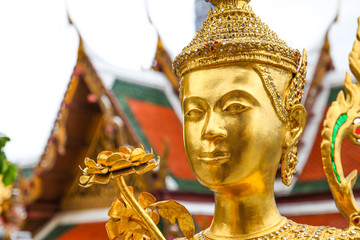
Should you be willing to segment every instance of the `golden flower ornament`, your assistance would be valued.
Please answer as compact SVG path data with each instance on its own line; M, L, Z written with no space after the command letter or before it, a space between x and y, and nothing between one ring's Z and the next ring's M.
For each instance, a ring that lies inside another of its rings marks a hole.
M141 175L153 169L158 166L159 162L159 156L156 160L155 157L151 149L151 153L146 154L143 146L141 144L140 148L134 148L129 146L125 147L120 147L119 152L105 151L101 152L97 157L97 161L86 157L84 162L86 167L82 169L83 175L80 177L79 182L82 187L90 187L93 183L107 184L110 179L116 178L120 176L125 176L134 173Z
M115 179L120 190L120 198L115 199L108 214L110 218L106 225L106 228L109 239L140 240L144 239L166 240L157 226L160 216L170 221L171 224L178 224L185 237L189 239L193 238L195 231L195 226L190 213L179 203L173 200L156 202L156 198L149 193L145 192L140 193L138 199L135 199L132 186L127 186L124 176L134 173L141 175L153 169L159 165L160 157L156 158L151 149L151 153L146 153L143 146L141 144L139 149L128 146L124 147L120 147L118 152L104 151L99 154L96 161L89 158L85 158L85 168L81 169L83 173L79 180L81 187L90 187L93 183L107 184L110 179Z
M127 239L152 239L152 234L143 219L136 212L134 207L126 200L126 196L122 193L120 199L116 198L107 214L111 217L106 225L107 232L110 239L120 239L118 240ZM143 191L138 198L139 205L156 225L158 224L160 219L159 215L164 218L170 221L171 224L175 225L178 223L181 230L186 238L193 238L195 227L191 215L186 208L179 203L173 200L156 202L156 198L151 194ZM131 187L128 187L130 194L133 195L133 191Z
M108 213L110 217L109 221L106 224L106 230L110 239L150 239L151 236L149 232L142 221L138 216L132 207L128 204L121 198L116 198L113 203ZM141 193L139 196L138 201L141 207L145 210L146 206L156 201L155 197L148 193ZM158 224L159 220L159 216L156 212L152 211L147 211L146 214L148 214L154 223ZM133 193L132 188L128 187L132 195Z

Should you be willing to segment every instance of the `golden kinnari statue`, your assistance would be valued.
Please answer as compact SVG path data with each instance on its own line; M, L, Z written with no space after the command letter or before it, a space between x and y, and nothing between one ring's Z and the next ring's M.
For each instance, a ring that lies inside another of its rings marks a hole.
M301 103L305 81L307 60L306 51L301 55L299 51L290 47L273 32L252 10L248 4L250 0L209 0L215 7L209 11L208 17L189 45L177 56L174 62L175 73L181 78L180 99L184 117L184 138L187 155L190 165L199 182L215 193L215 211L211 227L197 234L194 233L194 225L189 212L177 202L171 200L159 202L149 193L141 193L138 200L134 198L130 187L126 186L123 176L135 172L141 174L158 166L158 161L152 153L146 154L143 148L120 148L119 152L101 152L96 162L87 158L84 173L80 180L80 185L89 186L93 183L107 183L110 178L115 178L122 192L121 197L115 201L109 213L110 219L106 226L110 239L165 239L156 225L159 220L159 215L169 220L172 224L178 223L186 238L193 239L360 239L360 211L352 193L352 187L356 178L356 171L345 177L342 170L340 152L342 140L347 136L355 145L360 145L360 136L356 130L360 124L360 26L357 35L357 40L349 57L351 69L359 84L352 83L349 73L346 75L345 86L347 97L341 92L329 110L324 124L322 150L324 167L337 207L349 221L349 227L344 230L328 227L321 227L298 224L281 216L278 211L274 197L274 182L277 169L280 162L283 184L290 186L297 162L297 142L305 126L306 112Z

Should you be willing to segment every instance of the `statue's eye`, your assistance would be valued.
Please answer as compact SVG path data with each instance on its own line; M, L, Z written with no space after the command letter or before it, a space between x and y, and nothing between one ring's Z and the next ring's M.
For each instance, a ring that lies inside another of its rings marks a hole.
M245 110L246 108L245 106L239 103L235 102L236 103L231 103L227 105L223 108L223 111L230 113L235 113L233 114L239 113Z
M203 114L203 111L199 109L192 109L188 111L184 114L186 115L184 116L195 119L199 117Z

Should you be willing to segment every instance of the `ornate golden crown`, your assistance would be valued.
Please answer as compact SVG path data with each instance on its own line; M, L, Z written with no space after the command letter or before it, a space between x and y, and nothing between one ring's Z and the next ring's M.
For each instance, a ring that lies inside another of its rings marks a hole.
M292 73L297 73L301 57L300 52L296 49L292 49L271 30L252 10L248 4L249 0L208 0L215 6L209 10L208 17L203 23L202 27L191 41L174 60L174 71L180 78L189 71L210 66L233 63L246 62L250 62L267 64L284 69ZM286 90L285 95L288 97L281 97L272 80L270 73L265 69L260 70L260 75L276 109L280 119L285 122L287 119L288 111L292 105L300 103L303 95L303 87L305 83L306 68L303 66L294 79L290 81L291 88ZM306 64L306 54L304 54L302 66Z

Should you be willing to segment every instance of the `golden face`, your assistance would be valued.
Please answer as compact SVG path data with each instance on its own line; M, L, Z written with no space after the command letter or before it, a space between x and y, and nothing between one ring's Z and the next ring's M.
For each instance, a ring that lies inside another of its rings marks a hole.
M249 66L241 65L239 66L224 66L216 68L194 71L185 75L183 81L183 92L182 105L184 117L184 135L186 152L191 167L198 180L204 185L213 190L218 190L226 186L238 186L244 183L250 185L262 182L271 181L274 177L281 156L284 131L283 123L279 120L258 74Z

